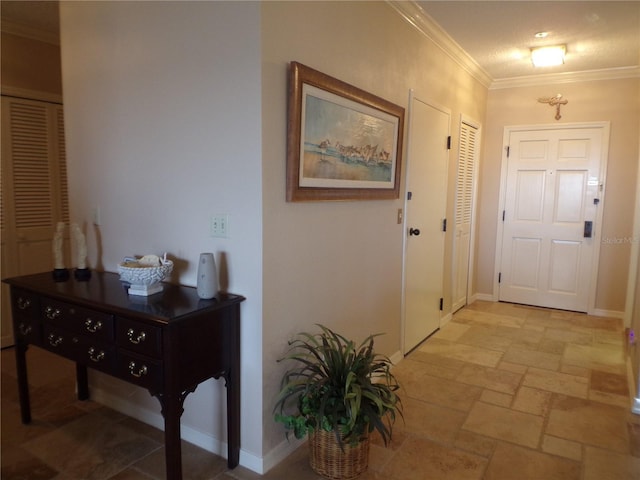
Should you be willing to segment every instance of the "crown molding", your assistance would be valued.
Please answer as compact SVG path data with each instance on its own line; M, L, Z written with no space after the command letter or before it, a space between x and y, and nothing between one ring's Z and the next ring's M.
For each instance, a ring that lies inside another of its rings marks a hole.
M414 1L392 0L387 0L387 3L409 23L428 38L456 63L484 86L488 88L492 85L493 78L451 37Z
M4 19L2 19L0 23L0 30L4 33L6 33L31 39L58 46L60 45L59 35L56 33L24 25L19 23Z
M617 67L616 68L552 74L535 75L500 79L494 80L489 88L491 90L553 84L562 84L593 81L622 79L629 78L640 78L640 66Z
M446 54L473 77L490 90L552 84L560 84L591 81L610 80L629 78L640 78L640 66L618 67L617 68L553 74L544 74L518 77L495 79L484 69L444 30L413 0L387 0L387 3L409 23L420 32L432 41Z

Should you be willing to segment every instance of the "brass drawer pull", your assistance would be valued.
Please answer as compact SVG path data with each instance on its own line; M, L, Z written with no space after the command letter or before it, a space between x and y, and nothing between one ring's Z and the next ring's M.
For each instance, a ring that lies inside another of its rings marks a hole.
M94 347L90 347L88 351L88 353L89 357L92 361L97 363L102 361L105 357L105 352L101 350L100 351L96 353L96 349Z
M103 325L101 321L100 320L96 321L90 318L86 318L88 319L85 322L85 326L87 331L94 333L102 329Z
M25 336L32 332L32 326L30 325L25 325L24 323L20 323L18 327L18 329L21 335Z
M45 315L48 319L53 320L60 316L62 314L61 313L60 309L49 306L48 305L45 309Z
M52 333L48 336L49 343L51 346L56 347L60 345L63 341L63 337L61 336L56 336L56 334Z
M131 361L128 366L130 374L135 377L139 378L147 374L147 369L146 365L142 365L142 366L136 369L137 365L136 365L135 361Z
M146 333L142 330L135 338L135 332L131 327L127 332L127 336L130 342L134 344L139 344L144 341L145 341L146 337Z
M31 306L31 302L29 298L25 299L21 297L19 297L17 301L18 308L21 310L25 310L29 308Z

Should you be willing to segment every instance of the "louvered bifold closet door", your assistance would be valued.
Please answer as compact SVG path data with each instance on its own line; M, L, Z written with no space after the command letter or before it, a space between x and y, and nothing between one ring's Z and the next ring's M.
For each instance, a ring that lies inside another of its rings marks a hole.
M2 277L34 273L51 269L53 265L51 241L57 221L69 222L64 136L63 108L59 104L2 96L2 231ZM6 340L5 312L3 307L2 333L3 347ZM7 303L3 289L3 305Z
M56 144L54 150L57 162L54 174L56 190L56 197L59 202L59 219L68 225L70 218L68 195L67 164L66 161L66 152L63 105L54 105L55 117L55 124Z
M478 128L465 122L461 122L460 129L460 139L456 188L455 221L455 232L452 306L454 311L464 306L467 302L467 289L469 273L469 265L471 241L471 231L474 188L474 177L476 166L478 150Z

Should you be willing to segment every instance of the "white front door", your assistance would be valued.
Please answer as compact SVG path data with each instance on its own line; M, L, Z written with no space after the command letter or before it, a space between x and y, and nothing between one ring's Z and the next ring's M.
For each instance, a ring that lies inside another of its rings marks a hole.
M606 139L604 127L576 128L538 129L509 132L505 197L504 201L501 263L499 269L499 299L503 301L584 312L588 312L595 273L601 227L602 193Z
M450 114L444 109L430 105L412 95L410 103L408 150L407 192L405 225L404 294L404 353L409 352L440 326L441 304L443 293L444 241L443 223L446 214L448 147L447 141L449 134Z

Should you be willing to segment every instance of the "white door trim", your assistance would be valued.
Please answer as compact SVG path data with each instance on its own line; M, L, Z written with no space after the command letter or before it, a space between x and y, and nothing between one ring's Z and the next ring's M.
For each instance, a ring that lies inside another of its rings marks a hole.
M595 303L600 249L606 188L606 179L608 159L610 128L610 122L604 121L602 122L591 122L564 124L548 124L504 126L500 181L499 202L497 214L497 226L493 289L493 301L499 301L499 291L498 272L500 271L503 230L502 213L505 208L507 173L507 149L511 133L523 131L544 130L562 130L592 128L601 128L603 133L600 172L600 179L602 187L599 206L596 216L596 225L594 239L594 252L591 271L591 277L588 301L588 314L596 314Z

